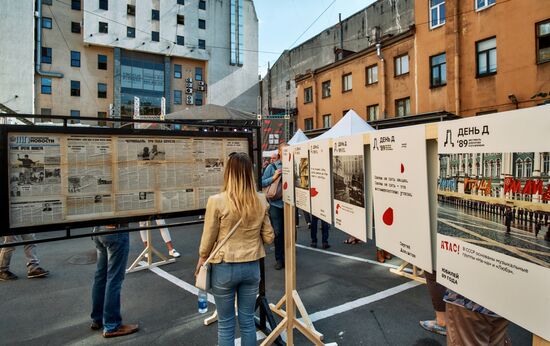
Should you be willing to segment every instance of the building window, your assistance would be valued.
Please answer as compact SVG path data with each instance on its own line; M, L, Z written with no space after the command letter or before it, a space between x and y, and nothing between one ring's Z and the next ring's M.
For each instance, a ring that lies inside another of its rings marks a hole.
M475 0L476 6L476 10L482 10L486 8L495 4L496 2L496 0Z
M430 57L430 65L431 69L430 82L431 87L445 86L447 81L446 78L446 54L444 53L434 56Z
M537 62L542 63L550 61L550 20L546 20L546 21L536 24L536 29L537 37L536 41L537 47Z
M75 96L79 97L80 95L80 81L77 81L71 80L71 85L70 83L71 89L71 93L70 91L71 96Z
M497 73L497 58L496 41L496 37L476 42L477 66L477 76L480 77Z
M352 75L353 74L349 73L342 76L342 92L346 92L352 90Z
M326 98L331 96L331 82L329 79L328 81L324 81L322 84L322 98Z
M52 48L46 47L42 47L41 63L45 63L50 64L52 63Z
M304 119L304 127L306 131L308 130L312 130L313 128L313 118L308 118Z
M430 28L435 28L445 24L445 0L430 0Z
M98 83L97 86L97 93L98 93L97 97L100 98L107 98L107 84L103 83Z
M527 158L525 161L525 176L526 178L530 178L532 175L532 162L530 158Z
M375 65L373 65L366 67L366 77L367 85L370 85L378 82L378 67L376 63Z
M132 5L128 4L127 7L127 15L131 16L135 16L136 10L135 5Z
M160 11L158 10L152 9L151 15L151 19L156 21L160 20Z
M76 10L80 11L81 9L81 0L72 0L71 3L71 8L72 10Z
M108 0L99 0L99 9L104 10L108 10Z
M135 38L135 28L133 27L127 27L127 37L131 38Z
M52 92L52 79L50 78L41 78L41 93L44 94L51 94Z
M101 70L107 70L107 56L105 55L98 55L98 64L97 68Z
M517 159L516 162L516 177L518 178L522 178L523 176L523 161L521 159Z
M498 159L496 161L496 176L497 178L500 177L501 173L501 161L502 160Z
M371 105L367 106L367 115L368 121L373 121L378 120L379 116L379 105L377 104L373 104L375 105Z
M174 78L179 79L183 78L182 77L182 65L176 64L174 66Z
M331 115L329 114L325 115L323 115L323 127L326 128L330 128L331 126Z
M313 101L312 98L312 87L309 87L304 89L304 103L311 103Z
M70 117L75 119L71 119L71 124L80 123L80 119L79 121L80 115L80 111L78 110L70 110Z
M41 108L41 110L40 114L43 116L51 116L52 112L51 113L51 108ZM42 117L41 119L40 117L40 122L49 122L52 120L49 118Z
M198 42L198 48L201 49L205 49L205 40L201 39L199 39Z
M398 76L403 75L409 73L409 59L408 55L403 55L398 57L394 58L394 72L395 76Z
M99 22L99 33L108 33L108 23L106 22Z
M42 17L42 28L48 29L52 29L52 19L48 17Z
M97 115L98 119L106 119L107 117L107 112L98 112ZM98 126L107 126L107 122L102 120L98 120Z
M184 40L184 36L177 35L177 39L176 44L179 45L183 45L181 46L185 45Z
M152 41L157 42L159 42L160 38L160 36L158 31L152 31L151 36Z
M180 90L174 90L174 104L180 105L181 103L182 105L182 91Z
M206 10L206 1L204 0L199 0L199 9L204 10Z
M79 67L81 66L80 59L80 52L76 51L71 51L71 66L74 67Z
M184 0L177 0L177 4L182 5L186 4L185 3Z
M203 71L202 67L196 67L195 70L195 80L200 81L204 80L203 79Z
M71 31L72 33L76 33L80 34L81 32L81 26L79 22L71 22Z
M396 116L400 116L398 117L410 115L410 97L406 97L408 98L399 99L395 101L396 112Z
M184 25L184 15L177 15L177 24L182 25Z
M541 173L543 174L541 175L549 176L550 174L550 154L548 153L544 153L542 162L543 160L542 166L543 168Z
M198 90L195 94L195 104L196 106L200 106L203 105L203 93L199 91Z
M230 0L230 64L235 65L242 66L244 63L244 27L245 23L243 19L243 0Z
M52 4L52 0L43 0L42 3L43 5L47 5L51 6Z
M203 19L199 19L198 21L198 25L199 29L206 29L206 21Z

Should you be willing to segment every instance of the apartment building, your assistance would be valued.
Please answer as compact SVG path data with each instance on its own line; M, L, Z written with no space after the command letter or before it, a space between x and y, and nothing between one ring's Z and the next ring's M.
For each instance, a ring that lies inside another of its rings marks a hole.
M339 60L296 77L298 118L298 127L308 130L327 128L339 120L347 110L352 109L375 125L394 123L410 116L450 113L461 116L470 116L534 106L550 102L550 7L543 2L511 0L507 1L491 0L479 0L466 2L457 0L417 0L414 4L414 25L406 32L396 35L380 35L377 44Z
M12 35L0 38L0 45L3 51L14 50L3 73L0 103L14 92L7 89L21 74L17 61L24 61L27 69L34 59L33 81L26 74L17 98L18 106L11 109L28 113L107 117L131 117L134 112L134 96L140 99L140 114L160 114L163 100L168 113L208 103L231 106L254 113L257 109L258 87L257 73L258 21L252 0L37 0L33 7L32 1L8 3L1 11L9 14ZM17 49L19 41L25 42L25 48ZM34 43L34 53L30 48L29 41ZM22 18L23 26L15 18Z

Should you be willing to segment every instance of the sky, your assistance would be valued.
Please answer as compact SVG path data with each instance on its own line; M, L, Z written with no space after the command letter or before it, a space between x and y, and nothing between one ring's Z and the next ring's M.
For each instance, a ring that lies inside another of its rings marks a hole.
M272 65L284 50L294 47L305 41L338 22L338 14L342 13L342 20L373 3L376 0L255 0L254 2L259 22L259 74L263 77L267 70L268 62Z

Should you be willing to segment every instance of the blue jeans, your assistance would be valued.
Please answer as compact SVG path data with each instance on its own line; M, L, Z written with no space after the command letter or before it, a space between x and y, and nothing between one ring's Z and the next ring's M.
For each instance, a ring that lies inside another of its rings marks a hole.
M317 243L317 229L318 221L321 221L322 239L322 243L328 243L329 229L329 224L326 222L313 215L311 215L311 239L312 243Z
M127 232L110 235L98 235L93 237L97 251L97 265L92 292L92 308L91 318L95 323L103 324L105 332L116 331L120 326L122 320L120 310L120 297L121 287L124 279L129 250L129 236Z
M235 294L237 294L238 316L241 339L241 346L256 345L256 332L254 316L256 298L259 292L260 272L259 261L251 261L253 262L233 263L221 263L212 265L212 293L215 299L216 307L218 314L218 346L233 346L235 338Z
M275 247L275 258L278 263L284 264L285 259L284 250L284 210L271 205L269 211L270 220L273 228L275 237L274 243Z

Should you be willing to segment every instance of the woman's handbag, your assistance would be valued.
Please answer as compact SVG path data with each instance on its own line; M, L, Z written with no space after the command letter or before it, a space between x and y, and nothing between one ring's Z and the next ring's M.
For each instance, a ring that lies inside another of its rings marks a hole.
M213 250L210 255L201 267L200 267L196 277L195 287L205 291L210 289L211 285L210 276L211 276L210 263L209 263L221 248L233 234L241 223L243 219L239 219L239 220L227 235Z
M280 175L274 180L273 180L271 184L264 188L263 187L263 192L265 196L268 201L279 200L282 198L282 175Z

